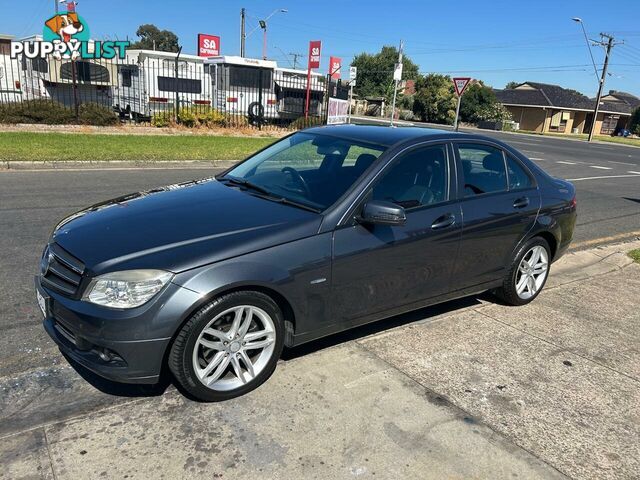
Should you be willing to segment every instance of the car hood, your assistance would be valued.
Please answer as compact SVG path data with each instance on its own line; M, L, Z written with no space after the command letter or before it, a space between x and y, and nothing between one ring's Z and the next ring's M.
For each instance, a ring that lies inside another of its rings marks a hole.
M95 205L68 217L57 226L51 239L84 263L91 274L99 274L112 271L146 268L161 269L177 273L182 271L312 235L317 233L321 220L321 215L291 206L277 203L222 184L214 179L205 179L127 195Z

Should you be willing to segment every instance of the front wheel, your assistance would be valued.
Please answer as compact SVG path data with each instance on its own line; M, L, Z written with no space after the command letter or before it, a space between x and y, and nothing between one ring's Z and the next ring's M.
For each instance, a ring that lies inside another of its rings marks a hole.
M526 304L532 301L537 297L544 286L548 277L550 262L550 251L548 243L542 237L535 237L523 245L517 252L505 277L502 286L493 293L508 304L517 306Z
M284 331L282 314L276 303L269 297L259 292L248 291L233 293L219 297L202 308L191 317L179 332L172 345L169 357L169 366L177 381L191 396L203 401L218 401L230 399L247 393L265 382L273 373L283 348Z

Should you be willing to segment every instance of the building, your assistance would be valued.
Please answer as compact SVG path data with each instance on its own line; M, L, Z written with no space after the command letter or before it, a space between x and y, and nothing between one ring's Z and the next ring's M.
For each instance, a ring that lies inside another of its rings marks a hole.
M579 92L556 85L533 82L525 82L513 88L495 91L496 97L511 113L514 121L519 123L520 129L542 133L588 133L593 122L593 112L595 105L595 99L590 99ZM640 104L640 99L630 94L623 92L610 91L607 95L602 97L599 113L595 125L594 134L611 135L618 129L627 127L632 113Z

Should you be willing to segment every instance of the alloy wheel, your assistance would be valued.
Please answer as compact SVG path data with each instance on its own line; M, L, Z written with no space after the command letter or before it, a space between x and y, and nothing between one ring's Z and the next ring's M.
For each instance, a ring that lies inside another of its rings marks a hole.
M537 245L528 250L523 257L518 268L515 281L516 283L515 287L518 295L522 300L527 300L536 295L543 286L547 276L549 267L547 250L543 246Z
M226 391L233 390L247 384L257 377L264 369L274 353L276 336L273 319L263 309L250 305L240 305L224 311L211 320L201 332L195 344L192 357L194 371L202 384L215 391Z

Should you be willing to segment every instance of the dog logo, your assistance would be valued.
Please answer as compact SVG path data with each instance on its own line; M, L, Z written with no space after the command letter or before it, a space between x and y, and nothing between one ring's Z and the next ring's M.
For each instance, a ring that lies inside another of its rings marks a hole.
M80 55L77 47L81 41L87 41L88 28L81 17L75 12L65 12L52 17L45 22L45 40L52 42L61 42L69 46L70 56L73 60L77 59ZM64 56L57 50L53 55L57 60Z

